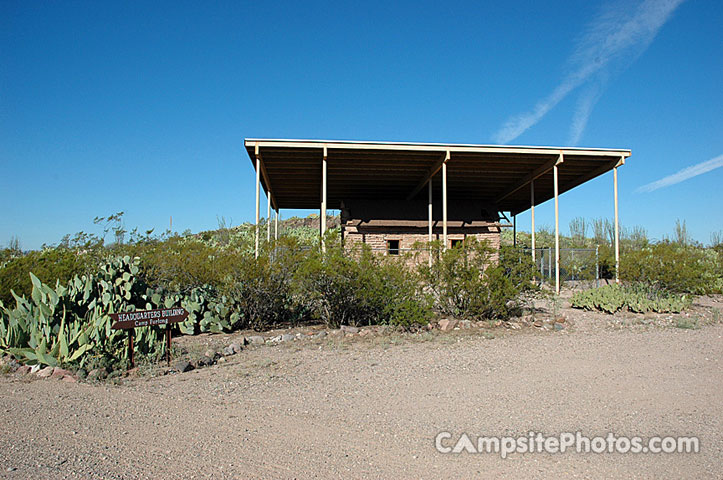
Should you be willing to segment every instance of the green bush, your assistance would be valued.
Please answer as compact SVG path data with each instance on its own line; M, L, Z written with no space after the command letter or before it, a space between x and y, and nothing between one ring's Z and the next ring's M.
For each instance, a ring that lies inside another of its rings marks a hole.
M327 253L311 253L300 267L295 283L297 298L307 305L313 316L328 326L351 325L391 324L408 327L414 324L426 324L431 316L431 309L427 296L422 293L417 276L401 260L373 254L368 247L353 251L345 250L338 245L327 244Z
M242 323L235 325L260 330L289 324L296 324L306 316L305 304L296 300L293 295L293 282L296 272L300 268L306 253L294 238L282 238L273 247L265 246L256 260L253 254L245 254L232 266L230 275L225 280L223 290L238 312Z
M506 245L500 247L499 256L499 265L504 273L516 287L519 292L524 292L537 289L534 279L536 272L536 268L531 256L530 252L521 248L517 248Z
M520 294L535 287L532 283L534 268L530 260L517 249L511 247L501 250L499 260L494 260L494 252L486 242L478 242L471 237L460 247L443 250L439 243L432 244L433 261L431 266L421 264L419 270L427 288L433 295L436 310L442 314L466 318L496 318L505 319L512 315L519 307Z
M723 276L723 271L720 254L711 249L706 249L695 246L687 246L670 242L661 242L641 249L626 251L621 257L620 278L627 281L644 283L654 288L679 293L701 294L720 293Z
M153 286L171 291L184 293L194 289L209 285L215 288L223 288L226 280L238 263L242 262L248 257L248 253L231 248L225 248L214 245L212 241L205 242L198 237L188 237L174 236L162 241L157 240L129 246L125 246L120 250L129 255L141 258L140 267L146 280Z
M589 310L596 310L611 314L623 310L627 310L636 313L656 312L661 313L679 313L691 304L691 296L670 293L654 289L646 285L639 283L625 286L614 284L575 293L571 300L571 307Z
M96 256L86 252L82 253L63 247L49 248L39 251L32 251L24 255L9 257L0 270L0 300L6 304L10 304L15 301L11 291L21 296L29 296L33 287L29 273L31 272L42 281L53 284L58 280L63 285L75 276L90 273L97 268L98 260Z

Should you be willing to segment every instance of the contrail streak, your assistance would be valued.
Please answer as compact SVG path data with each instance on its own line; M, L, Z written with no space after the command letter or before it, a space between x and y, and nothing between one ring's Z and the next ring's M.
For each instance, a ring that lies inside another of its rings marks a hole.
M673 174L651 183L647 184L636 189L636 192L651 192L655 190L673 185L714 170L723 166L723 154L712 159L683 169Z
M627 1L609 7L588 26L567 62L572 66L571 71L551 93L538 102L532 110L513 117L506 122L494 135L496 143L505 144L515 139L538 122L553 108L570 93L586 82L596 79L600 81L599 92L582 96L571 129L571 137L575 140L579 140L594 105L602 93L605 78L622 71L644 52L675 10L685 0L643 0L632 9Z

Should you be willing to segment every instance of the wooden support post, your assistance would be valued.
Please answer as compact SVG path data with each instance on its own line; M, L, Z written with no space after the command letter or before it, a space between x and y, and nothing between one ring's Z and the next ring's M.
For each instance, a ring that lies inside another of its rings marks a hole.
M513 215L513 247L515 247L517 246L516 227L516 215Z
M556 294L560 295L560 260L559 237L559 206L558 171L558 166L556 163L553 168L554 188L555 223L555 290ZM560 155L560 163L562 162L562 152Z
M618 204L618 177L617 166L613 167L614 189L614 226L615 230L614 235L615 247L615 282L619 283L620 252L619 249L619 227ZM620 160L624 162L624 159Z
M428 244L429 266L432 267L432 249L431 244L433 241L433 211L432 182L431 178L428 182Z
M321 240L322 250L326 251L325 247L324 236L326 232L326 218L327 214L326 210L327 206L327 149L325 146L323 150L322 173L322 190L321 213L320 211L321 219L320 218L321 226Z
M271 243L270 242L271 238L271 193L267 191L267 216L266 220L267 226L267 242Z
M132 327L130 330L129 328L128 339L128 354L130 362L130 366L131 370L135 366L134 361L134 330Z
M171 360L171 325L169 322L166 326L166 353L167 365L170 366Z
M256 149L256 191L255 218L255 258L258 258L259 254L259 231L260 209L260 189L261 161L259 154L259 149L257 144Z
M530 184L531 186L531 239L532 259L534 264L536 265L536 252L535 223L535 208L534 179Z
M450 151L447 151L446 155L445 160L442 165L442 169L443 211L443 234L444 250L446 251L448 247L448 228L447 224L448 216L448 203L447 180L447 163L450 158Z
M279 212L278 207L275 211L274 233L274 239L277 240L278 240L278 230L279 216Z

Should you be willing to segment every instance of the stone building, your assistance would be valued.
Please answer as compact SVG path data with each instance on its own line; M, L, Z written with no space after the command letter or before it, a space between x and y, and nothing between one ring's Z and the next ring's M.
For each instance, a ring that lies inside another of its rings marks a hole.
M428 217L428 203L419 199L393 202L378 200L350 199L341 206L341 220L342 236L345 246L368 244L374 251L389 255L396 255L415 250L422 250L416 257L421 260L426 259L425 245L430 239L444 242L444 231L441 220L433 220L442 218L442 204L433 205L432 213L431 238ZM501 223L499 214L494 207L483 202L454 200L449 202L448 208L447 231L448 246L453 247L470 237L487 242L493 250L499 250L501 229L510 223Z

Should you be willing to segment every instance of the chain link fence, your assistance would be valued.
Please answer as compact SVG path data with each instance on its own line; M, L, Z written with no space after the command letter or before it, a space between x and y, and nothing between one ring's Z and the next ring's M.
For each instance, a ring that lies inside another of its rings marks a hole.
M599 248L560 248L560 282L587 283L594 284L596 288L600 286L601 276ZM541 281L555 284L555 249L551 247L535 249L534 262ZM532 249L526 248L524 250L532 256Z

